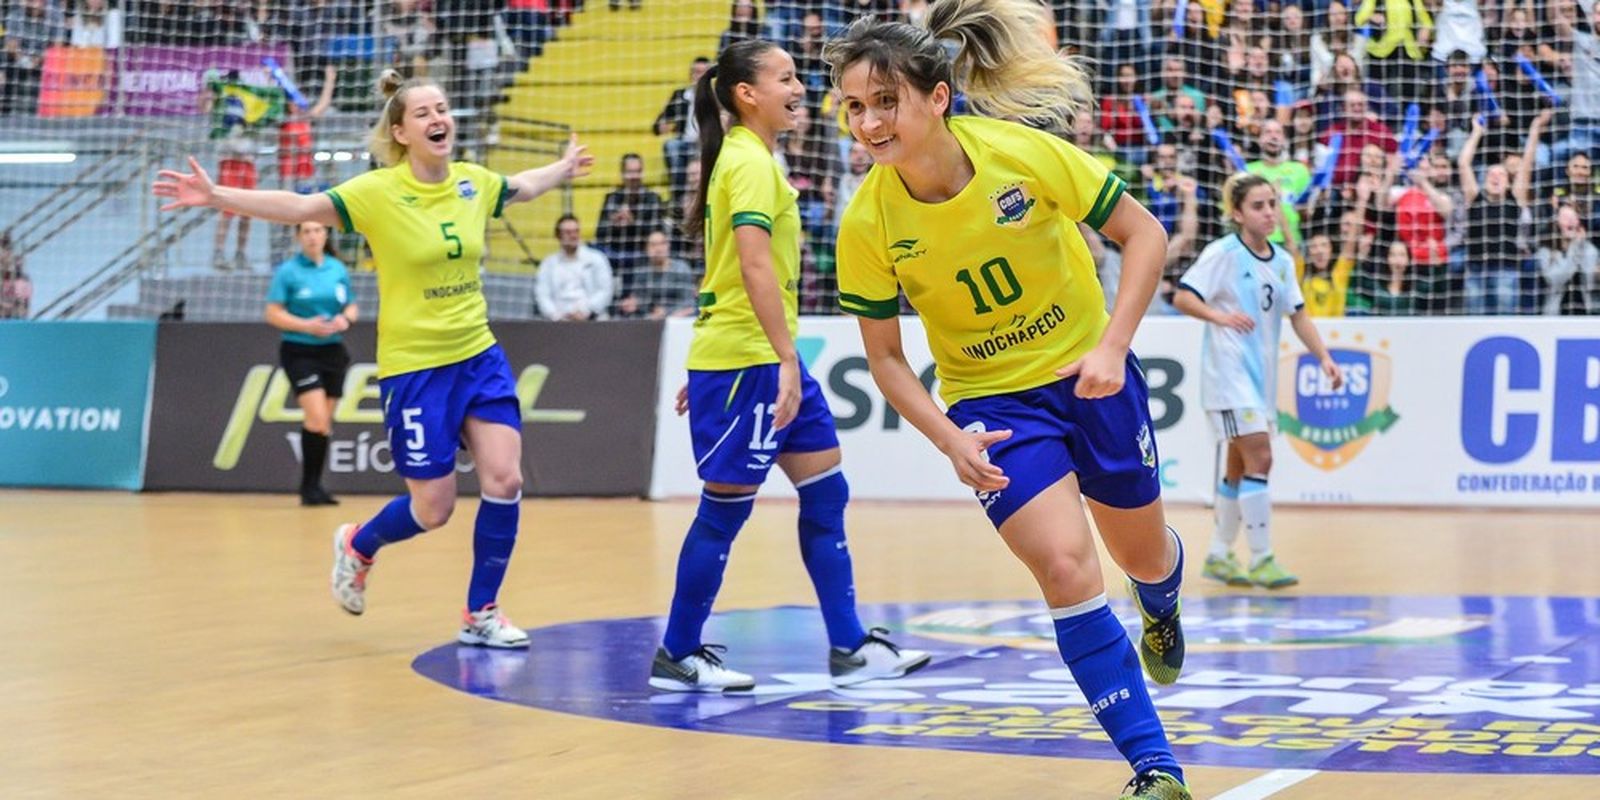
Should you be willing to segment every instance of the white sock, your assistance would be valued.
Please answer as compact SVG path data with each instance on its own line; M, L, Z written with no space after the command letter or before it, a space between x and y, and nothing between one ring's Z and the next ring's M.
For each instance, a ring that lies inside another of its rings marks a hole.
M1241 514L1237 486L1229 485L1224 481L1218 483L1215 513L1216 524L1208 555L1221 559L1227 558L1232 551L1240 530Z
M1245 475L1241 481L1238 501L1241 517L1251 553L1251 569L1271 555L1271 537L1270 533L1271 503L1266 476Z

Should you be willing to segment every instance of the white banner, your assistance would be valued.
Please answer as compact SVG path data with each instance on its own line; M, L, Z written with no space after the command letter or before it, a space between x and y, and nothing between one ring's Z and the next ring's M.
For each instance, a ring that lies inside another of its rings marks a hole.
M1474 506L1600 506L1600 320L1527 318L1485 319L1369 319L1319 320L1319 327L1347 376L1347 387L1336 393L1322 381L1293 334L1286 331L1279 370L1279 438L1271 483L1275 500L1285 503ZM823 317L801 321L799 349L835 413L853 497L877 499L967 499L972 494L956 480L948 461L886 405L868 373L854 319ZM1164 495L1170 502L1205 502L1211 498L1218 449L1199 403L1201 324L1190 319L1145 319L1134 343L1150 385ZM691 496L699 492L686 420L673 415L674 395L683 382L692 321L672 320L665 334L651 497ZM931 383L931 361L919 319L902 318L903 339L910 364ZM776 476L763 490L770 495L793 496L788 482Z

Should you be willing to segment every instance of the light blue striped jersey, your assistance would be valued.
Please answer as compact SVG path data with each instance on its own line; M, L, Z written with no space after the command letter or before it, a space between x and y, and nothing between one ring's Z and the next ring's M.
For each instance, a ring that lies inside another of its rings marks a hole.
M1276 375L1282 320L1304 305L1291 255L1269 242L1267 254L1253 252L1236 233L1215 241L1205 249L1180 280L1180 291L1192 291L1210 306L1226 313L1243 312L1254 320L1254 330L1245 334L1220 325L1207 323L1203 343L1201 398L1204 410L1257 409L1270 414L1275 405Z

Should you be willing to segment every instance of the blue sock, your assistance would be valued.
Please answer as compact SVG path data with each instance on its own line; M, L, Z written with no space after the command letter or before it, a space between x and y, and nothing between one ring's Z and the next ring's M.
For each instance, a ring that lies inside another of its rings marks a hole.
M370 561L381 547L411 538L425 530L416 520L411 510L411 498L406 494L393 499L371 519L359 528L352 540L353 550Z
M474 558L467 598L467 610L479 611L495 603L516 539L519 521L521 492L513 499L497 499L483 495L475 522L474 537Z
M1157 619L1163 619L1171 615L1177 608L1184 564L1184 551L1182 541L1170 526L1165 529L1166 534L1171 537L1177 548L1176 560L1171 572L1163 579L1154 583L1144 583L1134 579L1133 584L1146 613Z
M796 485L799 498L799 538L803 561L814 585L830 642L833 647L854 651L867 637L857 614L851 558L847 546L844 527L844 511L849 498L848 484L839 468L834 469Z
M1135 649L1122 625L1109 609L1105 595L1101 595L1068 608L1051 610L1060 653L1099 723L1137 774L1152 768L1159 769L1182 781L1183 774L1171 750L1161 722L1148 693Z
M751 513L755 495L729 495L706 490L703 494L697 515L689 530L680 553L674 595L662 645L672 658L679 659L700 648L703 625L708 618L720 586L731 546L738 532Z

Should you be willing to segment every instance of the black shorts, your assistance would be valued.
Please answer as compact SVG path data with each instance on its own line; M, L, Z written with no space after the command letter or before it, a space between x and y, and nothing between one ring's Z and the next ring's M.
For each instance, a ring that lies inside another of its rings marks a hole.
M291 383L296 396L308 391L320 389L326 392L327 396L335 398L341 397L346 375L350 362L348 351L342 343L323 345L308 345L283 340L280 346L280 363Z

